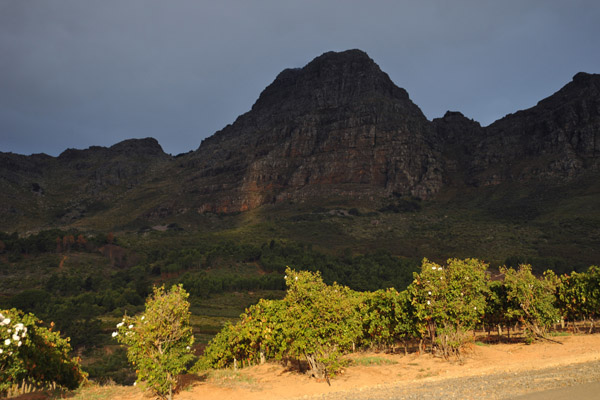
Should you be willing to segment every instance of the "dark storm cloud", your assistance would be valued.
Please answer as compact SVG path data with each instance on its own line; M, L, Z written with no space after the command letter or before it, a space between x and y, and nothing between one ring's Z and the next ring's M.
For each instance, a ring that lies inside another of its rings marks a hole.
M509 112L528 107L562 87L577 71L600 72L600 52L596 51L599 36L600 4L592 0L549 1L363 1L321 0L209 1L107 0L92 2L76 0L0 0L0 150L26 154L41 152L56 155L68 147L85 148L91 145L110 145L130 137L156 137L166 151L174 154L197 148L200 141L248 110L259 95L283 68L302 66L327 50L364 49L399 86L404 87L429 118L439 117L448 109L459 110L486 125Z

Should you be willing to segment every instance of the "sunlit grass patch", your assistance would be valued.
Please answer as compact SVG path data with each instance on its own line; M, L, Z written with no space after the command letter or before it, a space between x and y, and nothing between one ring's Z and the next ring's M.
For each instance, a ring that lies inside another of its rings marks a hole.
M255 388L257 385L257 381L253 378L238 370L238 371L231 369L221 369L219 370L212 370L208 372L208 381L218 386L232 388Z
M373 366L390 365L397 364L397 361L388 358L377 356L366 356L362 357L352 358L351 365L364 366Z

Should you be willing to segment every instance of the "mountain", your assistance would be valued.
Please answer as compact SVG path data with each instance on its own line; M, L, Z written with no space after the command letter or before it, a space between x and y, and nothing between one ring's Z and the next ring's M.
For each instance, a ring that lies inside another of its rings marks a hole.
M136 229L146 226L177 222L190 228L215 226L205 216L236 213L268 207L283 209L303 204L357 207L365 213L425 209L422 220L389 223L389 248L400 240L393 234L401 222L414 227L435 221L449 253L456 250L450 241L467 212L474 225L488 220L503 225L509 233L513 223L536 223L535 248L566 239L559 235L551 240L542 238L547 229L567 232L560 220L584 230L569 231L572 237L586 236L585 244L592 249L600 232L600 179L600 74L577 73L567 85L532 108L511 114L485 127L455 111L429 122L404 89L397 87L370 57L360 50L324 53L303 67L283 70L261 94L251 110L201 143L197 150L175 157L165 154L154 138L128 140L108 148L95 146L85 150L68 149L57 157L0 153L0 231L29 230L58 226L86 229ZM387 217L380 213L377 221L366 221L358 238ZM575 242L566 253L585 251ZM443 219L454 216L456 223L450 227ZM469 244L478 245L476 234ZM382 239L369 234L376 244Z
M389 195L393 192L427 198L438 192L442 183L442 162L434 140L434 132L429 122L403 89L396 86L363 51L351 50L340 53L325 53L302 68L285 70L265 89L249 112L241 116L232 124L203 141L201 145L184 163L190 174L186 192L198 194L197 205L201 211L244 211L264 204L291 200L298 201L318 197L380 197Z
M485 128L480 127L478 123L467 119L459 113L448 113L442 118L433 121L442 142L447 150L446 157L452 160L452 165L460 164L463 170L466 183L477 186L482 185L496 185L503 182L515 182L526 183L533 180L545 180L549 183L563 183L578 178L587 173L598 173L600 165L600 74L577 73L573 80L553 95L541 101L534 107L508 115ZM453 157L448 150L455 150L458 144L458 155Z
M154 178L158 168L172 158L164 152L156 140L152 138L126 140L110 147L93 146L85 150L67 149L57 157L40 154L26 156L10 153L0 153L0 186L2 190L0 197L1 230L17 229L23 227L30 229L53 226L67 226L79 220L115 207L123 196L133 188Z

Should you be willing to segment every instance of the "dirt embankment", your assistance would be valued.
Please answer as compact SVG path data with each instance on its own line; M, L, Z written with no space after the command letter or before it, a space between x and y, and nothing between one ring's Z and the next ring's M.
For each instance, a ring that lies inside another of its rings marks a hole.
M494 399L509 398L528 393L570 385L600 380L600 334L567 336L555 338L560 344L547 342L530 345L514 344L473 345L468 348L463 362L450 362L428 355L417 355L361 354L357 357L374 356L391 360L394 364L350 367L341 375L333 379L330 386L293 371L289 371L279 365L271 364L247 368L213 381L193 383L192 387L178 395L177 399L232 399L265 400L307 398L343 399L404 398L428 398L422 388L431 387L434 392L432 398L439 398L440 394L446 393L448 398L484 398ZM460 383L460 392L444 392L456 387ZM512 381L508 377L516 377Z

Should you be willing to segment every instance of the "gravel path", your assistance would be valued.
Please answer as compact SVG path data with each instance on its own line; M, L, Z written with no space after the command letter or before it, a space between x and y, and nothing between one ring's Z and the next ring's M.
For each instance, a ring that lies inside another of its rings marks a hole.
M500 400L505 399L512 399L525 394L560 388L573 387L577 385L595 383L600 382L600 361L590 362L530 371L526 371L457 378L426 382L421 380L411 384L388 385L349 392L340 392L312 397L304 397L309 399L338 400L379 400L390 399L399 400L480 399ZM591 392L595 395L589 399L600 399L600 394L596 392Z

